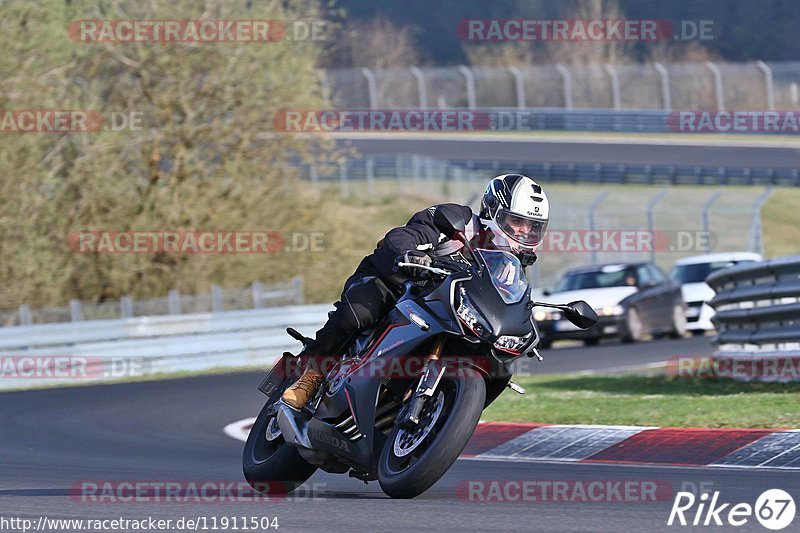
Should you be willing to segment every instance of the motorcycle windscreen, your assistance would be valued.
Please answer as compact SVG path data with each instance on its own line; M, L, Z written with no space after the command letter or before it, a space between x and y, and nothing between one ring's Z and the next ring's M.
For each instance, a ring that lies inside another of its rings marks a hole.
M494 286L500 294L504 302L508 304L514 304L520 301L526 293L529 286L524 269L517 257L507 251L479 249L478 252L482 257L487 266L489 275Z

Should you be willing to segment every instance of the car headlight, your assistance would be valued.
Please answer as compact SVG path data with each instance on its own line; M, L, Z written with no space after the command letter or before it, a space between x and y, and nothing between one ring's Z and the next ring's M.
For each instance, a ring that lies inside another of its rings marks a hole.
M460 303L456 313L458 317L475 335L482 336L487 331L491 332L491 328L486 321L475 308L469 299L464 288L460 287Z
M616 316L624 314L624 310L622 306L618 305L612 306L605 306L601 308L595 309L595 312L600 316Z
M515 354L519 354L522 352L522 348L527 344L530 339L533 332L532 332L527 335L521 337L517 336L503 335L499 337L494 343L494 347L507 352Z
M533 313L533 317L535 321L539 322L544 321L556 321L561 319L561 311L539 310Z

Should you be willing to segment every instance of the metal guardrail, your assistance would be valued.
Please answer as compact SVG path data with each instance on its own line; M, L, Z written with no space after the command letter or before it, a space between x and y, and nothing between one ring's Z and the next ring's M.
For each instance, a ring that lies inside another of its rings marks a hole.
M284 331L287 326L295 327L309 336L324 323L331 305L325 304L197 314L145 317L12 327L0 329L0 383L0 389L21 388L46 384L103 380L125 377L137 377L162 372L203 370L216 367L269 366L286 350L297 351L301 346ZM80 363L87 368L82 375L52 378L35 371L27 376L14 375L14 370L21 361L26 369L52 363L57 357L71 365Z
M22 305L16 310L0 311L0 327L17 326L26 326L34 324L72 322L87 320L101 320L139 316L176 315L209 312L216 312L258 308L278 305L303 304L303 285L302 278L298 276L288 283L265 285L255 281L250 287L240 288L221 288L213 285L210 293L187 295L182 295L176 290L171 290L166 297L138 299L123 295L119 300L112 300L100 303L84 303L77 300L71 300L68 306L33 309L27 305Z
M710 303L717 313L713 319L718 332L714 342L719 346L714 356L718 375L744 380L781 381L791 381L800 380L800 256L791 256L753 264L744 264L710 274L706 281L717 293Z
M323 185L334 185L345 197L360 189L350 186L355 182L365 182L364 192L373 196L377 181L397 181L400 186L416 187L420 180L447 184L456 193L465 193L461 189L465 182L472 180L485 181L487 175L494 175L511 170L540 178L548 182L671 185L753 185L800 186L800 168L778 168L736 167L636 164L527 162L510 160L450 159L446 161L429 158L423 156L398 154L393 156L371 156L360 159L347 159L336 168L300 165L301 177L310 181L314 191Z

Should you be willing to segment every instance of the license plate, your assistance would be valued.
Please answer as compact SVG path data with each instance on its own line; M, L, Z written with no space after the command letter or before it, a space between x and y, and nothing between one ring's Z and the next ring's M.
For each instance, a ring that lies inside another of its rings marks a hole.
M570 322L566 320L561 320L555 323L554 328L557 331L577 331L579 328Z
M277 361L270 372L258 387L261 392L270 397L275 392L278 387L282 386L287 377L286 362L286 357L282 357L279 361Z

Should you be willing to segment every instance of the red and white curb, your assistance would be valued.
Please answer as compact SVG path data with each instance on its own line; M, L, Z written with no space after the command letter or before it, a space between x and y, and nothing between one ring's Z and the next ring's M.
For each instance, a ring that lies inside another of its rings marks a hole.
M579 462L755 468L800 469L800 430L756 429L719 429L576 425L544 425L489 422L479 423L461 458L496 460L559 462ZM255 419L249 418L226 425L224 430L227 435L244 442Z
M756 468L800 469L800 431L768 429L721 429L603 426L530 425L524 424L487 423L478 426L463 455L474 458L531 461L617 463Z
M226 435L237 440L244 442L247 440L250 430L255 422L256 418L248 418L227 424L223 429L223 430Z

